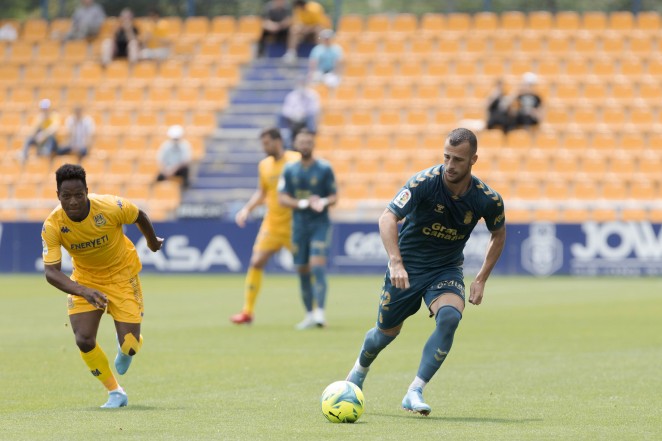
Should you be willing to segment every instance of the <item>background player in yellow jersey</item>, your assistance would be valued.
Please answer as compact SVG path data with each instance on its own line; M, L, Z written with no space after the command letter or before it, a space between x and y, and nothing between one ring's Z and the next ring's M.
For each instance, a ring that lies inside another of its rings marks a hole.
M57 194L60 204L47 218L42 229L43 258L46 278L49 283L68 294L68 312L77 345L84 361L93 375L99 379L109 392L108 400L101 408L114 408L126 406L129 399L112 373L107 356L95 341L101 317L106 310L114 319L118 342L118 353L114 363L119 374L125 374L133 357L142 347L142 337L140 331L143 314L143 296L138 274L142 267L134 245L123 233L123 225L135 223L143 234L150 249L155 252L161 248L163 239L156 236L152 223L146 214L132 203L116 196L88 194L85 170L77 165L65 164L56 171ZM70 279L61 270L61 247L65 247L72 257L74 269Z
M245 205L237 214L235 219L237 224L243 228L251 212L260 205L265 204L267 209L260 229L256 238L245 282L245 299L242 312L230 317L231 322L238 324L250 324L253 319L255 302L261 287L264 266L274 254L283 248L291 249L291 225L292 213L291 209L281 206L278 201L278 180L286 163L297 161L300 157L299 153L285 150L280 132L277 128L269 128L261 131L260 138L264 151L267 157L260 161L258 167L259 183L256 191Z

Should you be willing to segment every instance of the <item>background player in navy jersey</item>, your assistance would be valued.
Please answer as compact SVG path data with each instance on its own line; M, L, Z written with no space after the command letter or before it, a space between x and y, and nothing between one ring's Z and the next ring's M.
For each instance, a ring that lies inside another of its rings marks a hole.
M463 249L472 231L480 218L484 218L491 235L484 262L470 287L469 302L475 305L481 304L485 284L503 249L505 241L505 218L503 201L499 194L470 173L477 159L477 138L470 130L459 128L449 133L444 146L444 163L420 172L410 179L388 206L379 219L380 234L389 258L379 307L377 325L367 332L358 359L346 379L362 388L369 367L382 349L394 340L401 330L404 320L418 311L423 300L437 325L424 347L417 375L411 384L402 402L403 409L428 416L432 408L423 401L422 391L442 364L451 348L455 331L459 324L465 305L465 296L463 270ZM399 233L397 223L404 218L404 223Z
M306 312L304 320L297 325L297 329L325 326L325 316L324 311L327 291L326 264L330 242L331 230L328 207L337 202L335 177L331 166L326 160L315 158L313 154L315 138L311 132L302 129L297 135L294 142L296 150L300 152L301 160L286 165L279 186L279 202L284 206L293 208L292 239L293 258L299 274L302 298Z

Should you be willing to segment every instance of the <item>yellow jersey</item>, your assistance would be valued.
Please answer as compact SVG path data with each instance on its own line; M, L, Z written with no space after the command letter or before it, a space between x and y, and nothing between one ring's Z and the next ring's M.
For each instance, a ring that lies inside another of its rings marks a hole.
M42 231L43 261L45 265L53 265L61 261L62 256L61 247L65 248L72 258L74 268L71 279L83 284L90 282L97 284L108 284L126 281L138 274L142 267L134 245L124 234L122 225L136 223L140 209L132 203L117 196L89 194L90 208L88 216L80 222L71 221L60 205L51 212L43 225Z
M323 6L315 1L308 1L303 8L294 8L293 15L293 22L302 24L308 26L322 26L327 24L327 20Z
M291 228L292 210L289 208L281 206L278 201L278 182L286 163L294 162L300 159L300 155L298 152L287 150L279 160L276 160L271 156L262 159L258 165L259 185L266 195L265 203L267 210L263 222L263 226L271 231L280 231L288 234Z

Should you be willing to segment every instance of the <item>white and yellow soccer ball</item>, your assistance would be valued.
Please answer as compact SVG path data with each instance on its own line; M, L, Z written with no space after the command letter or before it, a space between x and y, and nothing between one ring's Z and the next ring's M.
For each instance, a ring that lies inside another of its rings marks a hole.
M348 381L336 381L327 386L323 392L321 398L321 402L322 412L327 419L334 423L353 423L359 419L363 412L365 403L364 396L360 388L354 384Z

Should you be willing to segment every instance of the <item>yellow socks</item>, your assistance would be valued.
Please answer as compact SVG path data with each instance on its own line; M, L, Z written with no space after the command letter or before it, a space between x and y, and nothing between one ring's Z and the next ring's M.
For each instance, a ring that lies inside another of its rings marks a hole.
M119 387L118 383L110 368L109 362L105 354L98 344L97 344L94 349L86 353L81 352L81 357L90 370L90 371L106 388L109 391L115 390Z
M243 312L249 315L253 315L256 300L260 292L263 274L263 270L261 269L251 267L247 272L245 286L245 301L243 309Z

